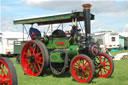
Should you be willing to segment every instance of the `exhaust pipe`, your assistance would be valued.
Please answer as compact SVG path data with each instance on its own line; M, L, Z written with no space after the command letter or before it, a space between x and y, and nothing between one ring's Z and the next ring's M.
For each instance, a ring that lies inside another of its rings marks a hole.
M91 33L91 27L90 23L91 17L90 11L91 5L89 4L84 4L82 5L83 9L84 21L85 28L85 32L86 36L85 35L87 41L87 39L88 39Z

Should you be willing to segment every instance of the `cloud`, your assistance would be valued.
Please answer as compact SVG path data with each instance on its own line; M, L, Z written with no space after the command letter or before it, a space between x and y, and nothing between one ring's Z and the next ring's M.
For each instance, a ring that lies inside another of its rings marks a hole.
M104 0L100 1L102 0L62 0L64 1L60 0L62 1L58 0L27 0L25 1L26 5L35 7L40 8L45 10L60 11L67 11L78 10L82 10L82 7L81 7L83 3L88 3L92 4L92 12L105 16L124 16L122 17L128 16L127 13L128 15L128 1L121 1L107 0L109 1Z
M0 30L1 32L5 32L9 31L14 32L22 31L22 26L20 25L15 25L13 24L13 20L7 17L5 17L1 16L1 21L2 21L0 25Z
M128 24L125 24L124 29L123 27L123 32L128 32Z

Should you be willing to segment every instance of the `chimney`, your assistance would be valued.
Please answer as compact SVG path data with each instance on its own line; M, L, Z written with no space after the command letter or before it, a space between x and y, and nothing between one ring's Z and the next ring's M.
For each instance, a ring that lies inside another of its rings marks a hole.
M83 10L84 20L85 30L86 38L87 40L90 35L91 33L91 27L90 23L91 17L90 11L91 5L89 4L83 4L82 7L83 5Z

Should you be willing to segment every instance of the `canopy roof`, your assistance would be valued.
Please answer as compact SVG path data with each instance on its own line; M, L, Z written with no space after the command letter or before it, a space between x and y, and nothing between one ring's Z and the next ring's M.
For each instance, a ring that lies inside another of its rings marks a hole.
M77 18L77 21L83 21L84 17L83 16L83 12L73 12L71 13L63 14L50 16L40 17L27 19L15 20L14 19L14 24L33 24L37 23L39 25L56 24L59 23L65 23L72 22L72 18L73 19ZM94 18L94 16L92 13L91 15L91 20L95 19Z

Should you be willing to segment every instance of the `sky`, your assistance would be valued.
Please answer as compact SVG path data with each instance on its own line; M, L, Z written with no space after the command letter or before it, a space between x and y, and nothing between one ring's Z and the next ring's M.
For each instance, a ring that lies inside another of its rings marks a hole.
M13 31L18 32L22 31L22 25L15 25L13 24L13 20L18 19L35 17L47 15L57 14L59 13L72 12L72 10L82 11L82 4L89 3L92 5L91 12L92 13L95 15L95 20L91 21L91 28L92 32L103 31L123 32L128 32L128 0L0 0L0 30L1 32L8 31ZM42 30L41 27L40 30ZM37 27L36 24L35 26Z

